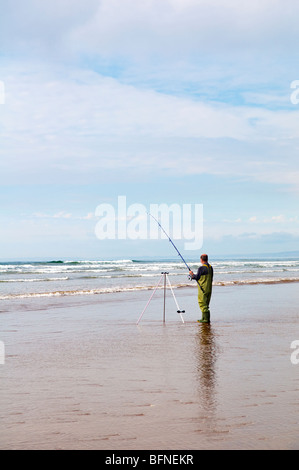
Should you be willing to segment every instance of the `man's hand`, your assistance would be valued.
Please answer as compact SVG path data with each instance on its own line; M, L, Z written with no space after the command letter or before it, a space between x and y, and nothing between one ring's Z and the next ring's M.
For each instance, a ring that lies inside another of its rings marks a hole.
M189 273L191 277L195 274L190 270Z

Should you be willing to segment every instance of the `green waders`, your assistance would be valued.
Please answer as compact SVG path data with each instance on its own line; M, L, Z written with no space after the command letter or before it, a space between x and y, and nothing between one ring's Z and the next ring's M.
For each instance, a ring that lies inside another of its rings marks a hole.
M210 323L210 311L209 306L212 292L213 272L211 266L208 264L204 264L208 269L208 274L201 276L198 282L198 300L199 306L202 312L202 319L198 322L205 323Z

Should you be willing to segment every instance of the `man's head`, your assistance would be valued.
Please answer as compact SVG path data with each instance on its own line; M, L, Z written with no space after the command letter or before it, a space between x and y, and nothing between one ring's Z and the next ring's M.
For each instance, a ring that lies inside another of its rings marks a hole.
M201 258L201 261L203 264L208 262L208 255L206 254L202 254L200 260Z

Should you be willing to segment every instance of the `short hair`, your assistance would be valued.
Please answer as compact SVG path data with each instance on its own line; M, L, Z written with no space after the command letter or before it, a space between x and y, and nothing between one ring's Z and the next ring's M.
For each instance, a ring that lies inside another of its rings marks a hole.
M207 262L208 262L208 255L206 254L202 254L201 257L202 261Z

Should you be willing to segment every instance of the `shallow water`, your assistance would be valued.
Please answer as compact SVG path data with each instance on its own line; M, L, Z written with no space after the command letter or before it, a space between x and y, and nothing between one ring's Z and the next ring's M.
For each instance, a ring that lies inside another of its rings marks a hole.
M136 322L150 295L148 291L102 295L89 297L38 299L15 300L0 306L2 331L0 339L5 342L6 358L5 365L0 366L1 385L0 408L0 441L2 449L265 449L299 449L299 366L291 364L291 341L299 339L298 322L299 291L295 284L215 288L212 303L212 322L211 326L195 323L199 313L193 289L181 289L175 293L180 306L186 309L185 324L179 318L172 297L167 298L166 325L162 323L163 305L162 292L157 292L138 326Z

